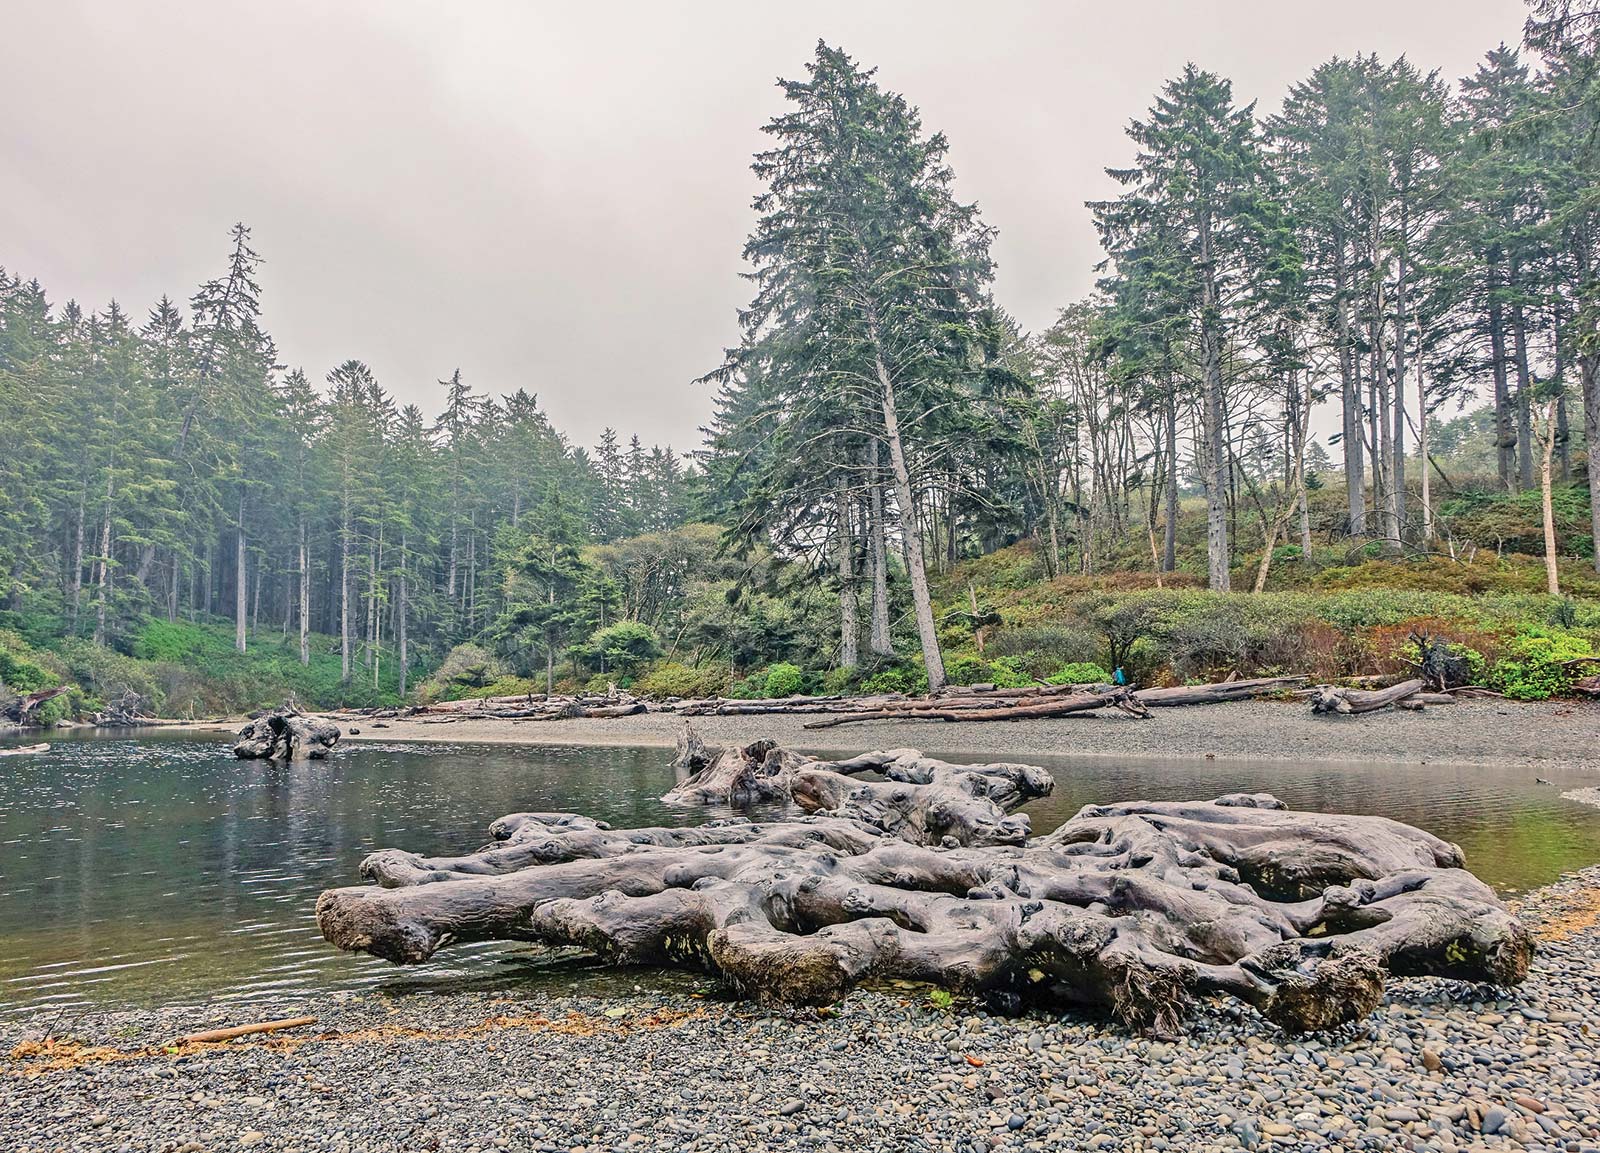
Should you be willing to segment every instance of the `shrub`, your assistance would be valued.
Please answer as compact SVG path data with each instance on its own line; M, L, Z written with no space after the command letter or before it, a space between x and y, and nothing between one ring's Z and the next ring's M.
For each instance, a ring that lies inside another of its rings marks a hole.
M1063 666L1047 679L1047 683L1060 685L1067 684L1103 684L1111 682L1111 675L1098 665L1087 662L1074 662Z
M734 699L759 699L766 697L766 675L764 670L751 674L732 683L729 687L725 695Z
M786 662L779 662L772 665L767 669L764 685L765 695L770 698L788 697L799 693L803 684L803 673L797 666Z
M897 668L886 669L863 680L861 690L864 694L898 693L917 695L927 692L928 682L925 669L918 666L902 666Z
M1064 625L1038 625L1034 626L1005 628L988 642L987 652L991 659L1016 658L1021 669L1031 677L1040 678L1067 663L1095 660L1100 657L1104 647L1094 634L1083 628Z
M1490 684L1512 699L1541 700L1568 692L1577 674L1563 662L1594 655L1591 644L1581 637L1561 631L1530 627L1511 639L1506 646L1506 656L1490 670Z
M972 655L964 654L950 660L946 667L947 682L956 685L968 685L986 682L990 679L990 666L983 659Z
M502 662L485 648L471 643L464 643L453 647L428 681L442 688L482 688L498 678L509 675L510 671Z
M990 662L988 679L999 688L1014 688L1023 687L1033 684L1035 679L1023 666L1019 658L1001 656Z
M676 662L661 662L637 679L635 687L640 694L660 698L672 697L693 698L713 696L721 693L725 686L726 676L722 670L715 668L695 668Z
M0 684L18 694L33 692L58 685L61 681L60 676L49 671L19 634L8 632L0 632Z
M848 694L857 687L860 676L860 669L832 668L822 677L822 689L824 693L834 695Z
M585 648L584 655L591 660L602 660L610 668L625 674L660 656L662 650L659 636L651 626L638 621L624 621L593 632Z

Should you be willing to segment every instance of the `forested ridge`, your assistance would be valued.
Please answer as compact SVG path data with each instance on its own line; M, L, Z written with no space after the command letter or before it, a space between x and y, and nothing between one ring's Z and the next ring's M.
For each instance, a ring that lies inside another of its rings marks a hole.
M744 248L753 293L732 346L695 387L715 390L716 412L703 443L680 453L608 430L596 446L575 445L549 422L530 383L507 393L437 365L437 408L399 404L363 362L290 368L265 330L250 229L236 225L214 280L132 316L121 303L57 305L22 271L0 273L0 547L0 678L14 694L70 677L78 710L131 692L151 711L181 713L264 704L287 692L313 705L620 681L665 695L937 687L951 680L1089 677L1121 666L1145 680L1310 669L1332 676L1403 664L1414 635L1446 634L1485 679L1528 696L1562 691L1572 678L1551 670L1595 651L1600 440L1600 6L1534 0L1523 45L1494 47L1460 80L1375 55L1329 59L1264 114L1203 67L1187 66L1128 127L1126 154L1106 158L1118 193L1087 205L1105 250L1095 290L1040 333L1024 333L993 293L992 224L958 195L946 139L844 51L821 43L755 158L757 223Z

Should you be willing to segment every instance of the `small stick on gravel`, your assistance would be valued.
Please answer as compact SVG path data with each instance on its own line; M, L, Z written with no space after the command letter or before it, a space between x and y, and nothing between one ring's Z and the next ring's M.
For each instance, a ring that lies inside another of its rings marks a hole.
M314 1016L303 1016L193 1033L179 1038L180 1044L221 1042L249 1035L273 1032L315 1024L318 1019Z

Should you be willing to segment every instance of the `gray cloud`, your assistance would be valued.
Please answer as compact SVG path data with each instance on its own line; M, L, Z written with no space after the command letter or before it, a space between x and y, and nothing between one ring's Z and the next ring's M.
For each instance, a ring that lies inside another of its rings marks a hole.
M221 267L230 223L246 220L262 253L265 318L287 361L319 378L342 358L363 357L398 398L437 408L437 381L457 366L480 391L535 390L556 423L586 445L607 425L686 448L711 410L710 390L690 385L735 337L734 310L747 299L738 252L751 222L749 155L763 144L759 126L782 105L773 79L799 74L818 36L844 47L922 107L926 124L949 134L960 188L998 228L999 299L1030 328L1090 286L1097 245L1083 201L1111 192L1102 167L1129 159L1122 128L1187 59L1234 78L1236 95L1273 107L1286 87L1328 56L1370 50L1462 76L1497 41L1516 42L1525 8L1516 0L1406 0L1066 3L921 2L530 4L192 0L139 4L49 2L0 9L0 87L8 114L0 124L0 264L43 281L58 302L72 296L96 308L114 297L139 315L164 291L182 299Z

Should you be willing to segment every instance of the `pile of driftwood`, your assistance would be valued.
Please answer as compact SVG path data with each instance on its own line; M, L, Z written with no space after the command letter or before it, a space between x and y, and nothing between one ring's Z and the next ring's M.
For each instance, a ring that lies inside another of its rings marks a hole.
M771 820L721 819L697 826L620 829L578 814L517 813L491 824L493 845L461 857L436 857L390 849L366 857L360 871L377 885L326 890L316 904L319 928L332 944L405 964L423 963L445 944L501 939L581 947L615 963L694 968L718 974L742 995L788 1004L827 1005L874 977L920 980L983 995L997 1008L1076 1003L1106 1008L1127 1024L1171 1035L1198 993L1232 994L1287 1030L1323 1030L1363 1017L1381 1001L1388 973L1515 985L1527 975L1534 939L1483 883L1466 870L1459 847L1387 818L1292 812L1267 794L1234 794L1211 801L1090 805L1049 835L1032 838L1027 816L1010 810L1054 787L1049 773L1032 765L952 765L904 748L824 762L764 742L712 750L688 732L680 749L682 779L666 800L689 804L792 800L792 815Z
M667 713L682 716L754 716L784 714L816 714L823 718L806 724L811 729L879 719L919 719L949 721L993 721L1052 717L1108 708L1145 718L1150 708L1234 701L1293 689L1306 683L1306 675L1228 681L1205 685L1135 690L1108 684L1048 685L1002 688L993 685L951 686L921 697L895 693L860 696L829 695L758 699L709 698L650 700L616 689L604 694L553 695L535 694L455 701L406 707L348 710L341 715L378 719L403 718L432 723L492 719L531 721L589 717L621 717L644 713Z

